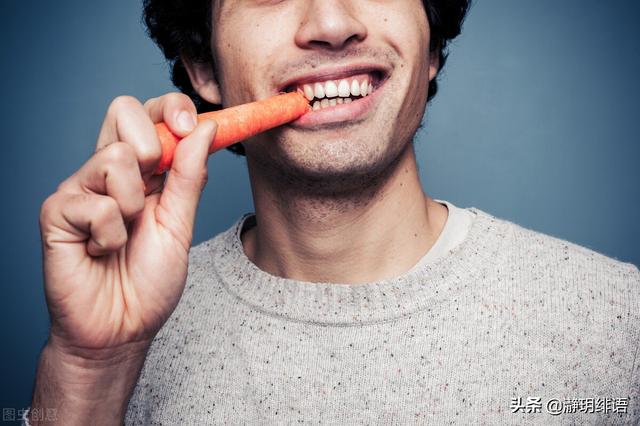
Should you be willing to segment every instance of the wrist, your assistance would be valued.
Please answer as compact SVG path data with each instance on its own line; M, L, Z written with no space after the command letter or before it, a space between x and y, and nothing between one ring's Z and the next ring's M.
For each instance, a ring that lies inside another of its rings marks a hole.
M132 392L143 364L148 346L143 344L106 351L89 351L61 346L52 338L44 348L40 358L31 408L41 412L47 409L56 411L59 424L121 424ZM38 425L37 419L32 419L31 424Z
M59 337L55 334L51 334L43 351L45 353L54 360L74 369L79 369L88 373L99 373L130 364L134 364L139 361L144 359L151 344L151 340L144 340L126 343L107 348L86 348L75 346L70 344L64 339Z

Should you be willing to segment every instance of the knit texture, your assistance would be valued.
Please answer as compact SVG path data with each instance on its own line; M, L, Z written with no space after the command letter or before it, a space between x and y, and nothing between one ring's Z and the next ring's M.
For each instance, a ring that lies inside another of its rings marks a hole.
M126 424L419 424L635 424L640 420L638 353L640 337L640 273L636 267L559 239L535 232L471 207L474 218L466 239L444 257L411 270L398 278L367 284L334 284L301 282L272 276L256 267L244 254L239 234L246 217L229 230L191 250L188 282L178 307L153 342L127 410ZM546 410L549 399L568 400L630 397L626 415L601 408L553 416ZM540 411L535 402L527 405L527 398L540 398ZM518 401L529 408L513 413Z

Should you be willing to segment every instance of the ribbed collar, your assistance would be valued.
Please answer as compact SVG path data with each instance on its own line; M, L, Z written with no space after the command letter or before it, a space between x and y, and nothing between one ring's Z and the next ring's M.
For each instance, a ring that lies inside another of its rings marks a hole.
M468 286L473 285L498 262L500 249L509 235L508 223L476 208L468 208L475 216L465 240L443 257L432 263L418 262L416 266L404 274L394 278L372 283L358 284L312 283L277 277L259 269L244 253L240 236L245 222L251 215L244 216L231 228L221 235L218 243L210 246L215 272L228 291L244 303L261 312L295 321L329 325L345 326L392 320L428 308Z

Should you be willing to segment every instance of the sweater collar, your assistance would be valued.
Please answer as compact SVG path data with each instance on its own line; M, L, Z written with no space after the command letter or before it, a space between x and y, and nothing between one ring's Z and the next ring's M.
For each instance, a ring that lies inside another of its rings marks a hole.
M475 284L497 264L501 248L510 231L508 223L476 208L468 208L475 216L466 238L446 256L432 263L419 262L406 273L394 278L365 284L311 283L278 277L261 270L245 256L240 237L245 222L252 219L252 215L245 215L231 228L220 236L222 244L210 245L216 274L229 292L251 308L267 314L301 322L343 326L388 321L426 309L442 300L445 295Z

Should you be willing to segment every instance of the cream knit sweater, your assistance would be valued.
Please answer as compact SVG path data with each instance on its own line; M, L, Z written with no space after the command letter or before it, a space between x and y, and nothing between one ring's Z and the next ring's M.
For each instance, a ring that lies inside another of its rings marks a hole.
M275 277L257 268L244 254L239 236L244 219L222 234L192 249L187 286L177 309L155 339L129 405L126 424L198 425L205 424L578 424L638 424L640 417L640 355L640 273L637 268L559 239L534 232L471 207L472 222L464 241L433 262L422 262L406 274L391 280L359 285L308 283Z

